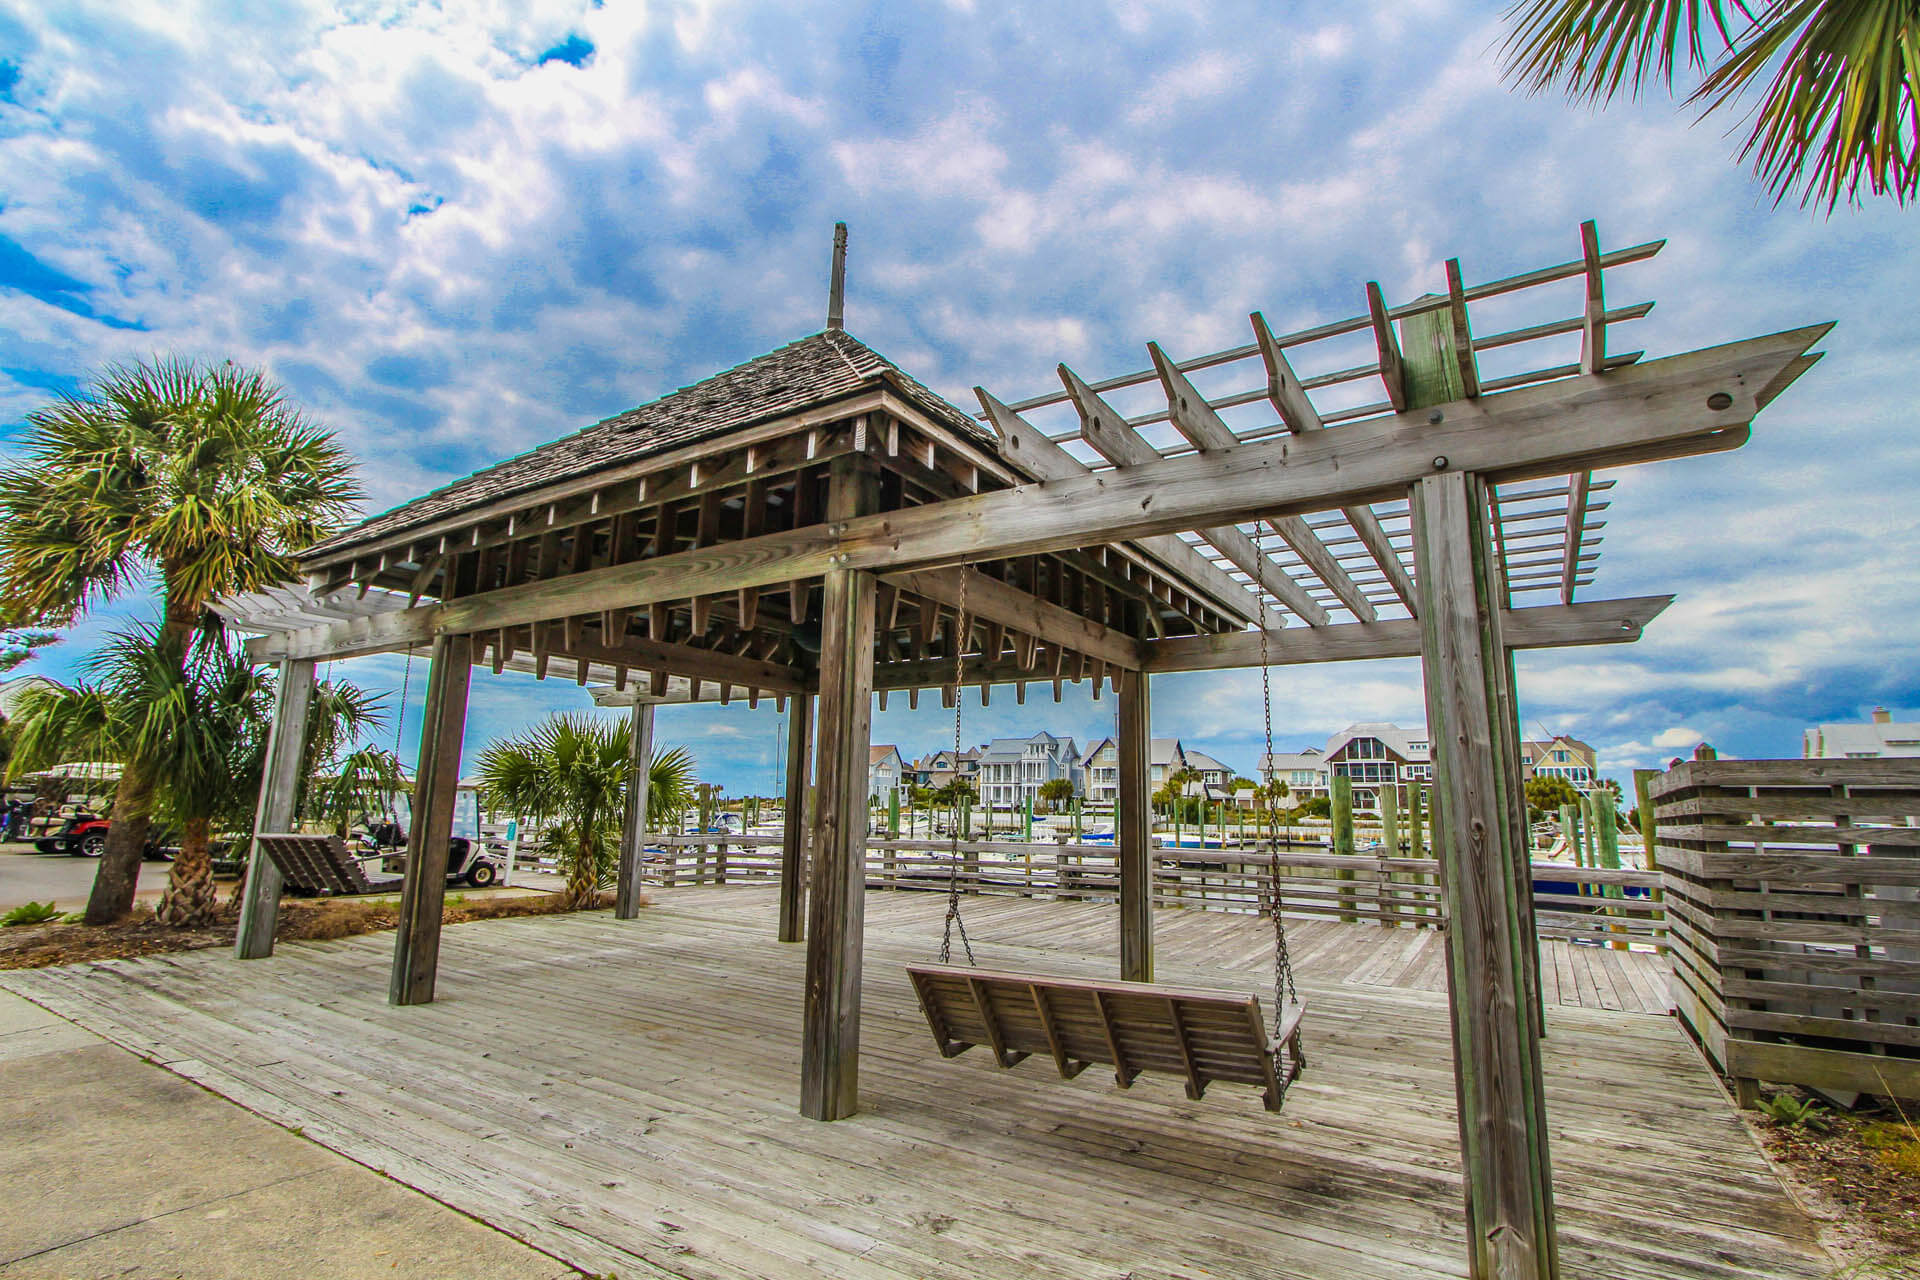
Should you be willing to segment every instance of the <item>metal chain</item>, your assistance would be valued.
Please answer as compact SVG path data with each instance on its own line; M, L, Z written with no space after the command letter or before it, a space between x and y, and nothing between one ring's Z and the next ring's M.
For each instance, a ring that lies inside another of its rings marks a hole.
M1264 720L1268 826L1270 845L1270 891L1268 904L1274 942L1274 1017L1279 1020L1285 1007L1299 1003L1283 916L1283 904L1280 886L1280 864L1277 832L1273 819L1274 796L1271 790L1273 767L1273 746L1269 627L1264 584L1255 584L1260 587L1257 605L1261 644L1261 665ZM1257 549L1262 559L1266 559L1266 536L1269 526L1263 520L1257 530ZM1304 1066L1304 1054L1299 1048L1302 1041L1296 1032L1294 1055L1296 1066ZM1283 1097L1287 1081L1280 1086Z
M961 778L963 666L968 627L966 608L968 574L964 572L960 575L958 603L952 639L954 654L954 723L952 767L956 813L950 830L949 891L939 961L943 964L950 963L952 938L957 929L969 966L977 966L960 909L960 839L958 811L963 801L958 786Z
M410 646L406 652L405 665L403 671L403 684L398 705L396 709L394 754L397 760L401 749L405 710L410 683L410 678L414 649Z

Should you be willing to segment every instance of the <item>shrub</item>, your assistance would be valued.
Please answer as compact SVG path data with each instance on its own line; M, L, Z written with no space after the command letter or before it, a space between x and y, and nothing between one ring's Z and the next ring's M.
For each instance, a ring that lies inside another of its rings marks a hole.
M62 914L53 902L43 903L31 901L13 909L0 918L0 926L19 926L43 923L56 918Z

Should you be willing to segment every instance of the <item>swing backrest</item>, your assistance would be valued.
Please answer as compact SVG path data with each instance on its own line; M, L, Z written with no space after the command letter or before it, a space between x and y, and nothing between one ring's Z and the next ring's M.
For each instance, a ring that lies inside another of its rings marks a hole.
M1184 1077L1189 1097L1200 1098L1208 1084L1220 1081L1261 1087L1274 1110L1283 1091L1280 1076L1295 1074L1293 1059L1276 1068L1274 1048L1294 1041L1301 1009L1291 1006L1269 1037L1257 997L1136 983L1059 978L948 965L910 966L908 971L942 1054L950 1058L975 1045L989 1046L1000 1066L1010 1066L1031 1054L1050 1056L1063 1077L1071 1078L1093 1062L1111 1065L1122 1088L1144 1071Z

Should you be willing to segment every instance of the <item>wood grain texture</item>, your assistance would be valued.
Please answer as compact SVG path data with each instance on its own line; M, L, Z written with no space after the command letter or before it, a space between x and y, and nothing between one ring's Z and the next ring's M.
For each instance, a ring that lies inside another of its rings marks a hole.
M799 694L790 699L780 869L781 880L780 903L776 936L780 942L795 943L804 939L808 873L807 842L809 831L806 800L812 790L812 750L815 698L810 694Z
M300 782L306 725L316 684L316 662L294 659L279 663L273 718L269 730L264 771L256 811L255 834L291 831ZM239 959L256 959L272 955L283 879L278 869L261 849L256 839L249 853L244 894L236 933L235 954Z
M632 708L629 725L629 787L617 869L615 915L617 919L630 920L637 917L641 902L641 870L645 856L647 807L649 800L655 709L650 701L636 701Z
M1645 626L1672 602L1672 595L1581 602L1571 606L1533 606L1505 611L1502 621L1504 642L1512 649L1565 647L1632 642L1640 638ZM1279 666L1420 655L1421 629L1416 619L1395 619L1368 624L1344 623L1313 629L1296 628L1268 637L1268 665ZM1256 632L1205 636L1183 636L1143 642L1143 669L1151 672L1235 669L1261 665L1261 639Z
M1115 851L1118 864L1120 916L1119 925L1120 976L1123 981L1153 982L1152 896L1150 889L1152 811L1149 755L1151 731L1150 680L1143 672L1122 672L1118 698L1117 737L1118 788L1115 812Z
M1542 1088L1539 1014L1524 973L1535 940L1524 928L1512 815L1519 782L1518 755L1505 705L1508 661L1493 584L1485 480L1459 473L1423 479L1412 492L1412 514L1423 633L1423 666L1433 760L1436 810L1433 834L1448 906L1449 967L1460 1131L1465 1168L1470 1270L1475 1280L1551 1280L1560 1273Z
M858 1109L862 947L864 934L865 863L872 680L876 626L876 581L870 572L842 569L828 572L823 585L814 814L812 820L806 994L802 1028L801 1113L814 1120L829 1121L851 1117ZM872 509L877 499L877 476L862 458L834 460L827 518L838 522Z
M379 651L445 633L460 633L822 576L829 568L894 569L1045 552L1173 532L1199 524L1296 514L1396 497L1410 484L1440 469L1475 470L1493 481L1512 481L1739 447L1758 408L1757 395L1827 331L1819 325L1584 377L1521 388L1447 406L1435 424L1423 410L1134 468L1051 481L703 548L320 628L248 641L255 661ZM1729 408L1710 409L1707 397L1727 393Z
M388 998L393 1005L429 1004L434 997L451 830L472 667L472 640L466 635L446 635L434 639L424 706L399 924L395 935Z
M0 974L0 983L279 1123L596 1274L730 1280L809 1273L863 1280L984 1280L1193 1275L1413 1280L1462 1275L1465 1245L1439 934L1294 920L1312 1062L1278 1122L1239 1089L1188 1101L1178 1080L1146 1077L1124 1092L1100 1069L1063 1082L1046 1054L1003 1072L975 1052L949 1062L932 1049L905 968L928 957L943 905L937 893L872 894L869 913L863 1114L855 1124L815 1125L793 1115L803 958L766 938L778 902L771 888L663 890L638 930L600 913L459 924L445 936L440 1003L396 1011L381 1001L384 937L286 944L272 961L235 966L221 950ZM1565 1273L1580 1280L1820 1280L1834 1269L1673 1019L1594 1008L1554 1007L1544 1067L1553 1125L1572 1136L1557 1159ZM1069 978L1111 979L1112 906L1003 898L968 902L969 922L989 964ZM1258 989L1265 983L1264 920L1172 909L1161 913L1160 977L1179 988ZM1616 954L1555 945L1620 971Z

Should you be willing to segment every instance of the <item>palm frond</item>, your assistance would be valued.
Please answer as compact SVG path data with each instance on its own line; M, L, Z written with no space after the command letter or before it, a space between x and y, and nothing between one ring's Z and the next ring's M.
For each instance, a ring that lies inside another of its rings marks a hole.
M1509 11L1510 29L1504 48L1507 78L1536 93L1558 84L1574 99L1603 104L1624 89L1635 95L1649 79L1671 84L1680 63L1707 74L1686 100L1705 116L1737 107L1760 85L1741 155L1778 203L1798 192L1802 204L1857 202L1864 192L1905 202L1920 196L1920 0L1769 0L1757 5L1725 0L1523 0Z
M1537 94L1559 84L1575 100L1599 103L1610 99L1623 89L1636 96L1648 80L1671 84L1679 60L1692 70L1709 66L1706 28L1710 22L1719 48L1732 48L1731 17L1742 27L1751 16L1742 0L1595 0L1523 0L1507 12L1511 27L1504 45L1507 78Z

